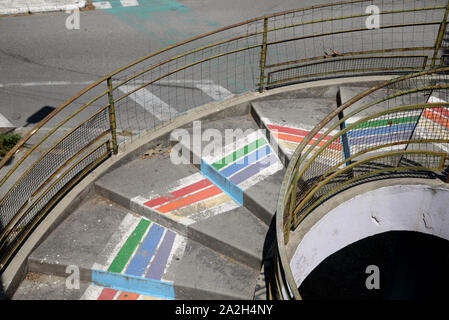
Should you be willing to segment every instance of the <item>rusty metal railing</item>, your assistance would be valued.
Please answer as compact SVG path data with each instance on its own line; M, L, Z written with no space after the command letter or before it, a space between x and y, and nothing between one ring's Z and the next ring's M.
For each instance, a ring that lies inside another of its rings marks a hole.
M29 231L27 226L33 226L36 219L41 219L50 208L43 205L49 195L64 190L62 184L55 184L60 177L67 174L74 164L87 155L94 154L82 163L87 167L99 163L124 147L137 136L165 125L181 114L197 106L249 91L263 91L277 86L332 77L343 77L364 74L399 74L431 69L446 62L444 50L449 46L445 37L449 7L448 0L405 0L400 2L391 0L347 0L336 3L291 10L253 19L216 30L173 45L145 56L99 79L59 106L25 135L22 139L0 162L0 273ZM372 15L365 10L371 5L379 6L380 28L370 29L365 23Z
M288 253L296 248L287 249L290 239L301 222L318 206L338 193L359 184L377 180L404 177L437 178L449 182L449 87L449 67L446 67L404 76L382 83L356 96L342 105L317 125L304 139L295 151L291 159L281 188L276 219L278 254L276 260L273 281L270 289L273 296L279 298L302 298L290 267ZM362 99L370 102L361 104Z

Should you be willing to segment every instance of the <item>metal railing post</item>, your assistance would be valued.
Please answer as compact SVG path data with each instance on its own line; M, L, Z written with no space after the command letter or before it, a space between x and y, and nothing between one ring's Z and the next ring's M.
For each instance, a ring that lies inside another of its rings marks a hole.
M435 66L437 58L444 36L445 30L446 32L447 21L449 14L449 0L448 1L446 7L445 13L443 19L443 21L441 22L437 37L435 44L435 49L434 54L432 59L431 68L433 69Z
M264 23L263 40L260 59L260 75L259 92L262 93L264 89L265 71L266 60L267 50L267 42L268 22L268 18L264 18Z
M107 81L108 92L109 110L109 116L110 126L112 138L112 150L113 154L117 154L118 152L117 136L116 131L116 122L115 109L112 88L112 78L108 76Z

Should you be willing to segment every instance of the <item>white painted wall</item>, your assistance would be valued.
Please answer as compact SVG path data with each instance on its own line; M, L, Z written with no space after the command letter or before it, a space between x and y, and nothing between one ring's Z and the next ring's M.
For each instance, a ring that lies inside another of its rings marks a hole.
M389 231L415 231L433 235L449 240L449 190L441 187L436 188L424 185L395 185L381 188L359 195L333 209L319 220L306 234L297 248L290 263L296 284L299 287L305 278L325 259L332 254L355 242L370 236Z

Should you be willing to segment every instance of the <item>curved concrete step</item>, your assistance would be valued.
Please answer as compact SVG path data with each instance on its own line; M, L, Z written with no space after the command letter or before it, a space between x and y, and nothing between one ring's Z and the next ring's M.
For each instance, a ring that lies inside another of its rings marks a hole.
M99 193L115 202L156 222L204 245L217 252L228 256L255 269L259 269L262 259L263 244L268 227L256 218L245 208L236 203L225 193L198 172L194 173L196 168L191 165L173 165L166 154L155 158L136 160L110 173L97 182L96 187Z

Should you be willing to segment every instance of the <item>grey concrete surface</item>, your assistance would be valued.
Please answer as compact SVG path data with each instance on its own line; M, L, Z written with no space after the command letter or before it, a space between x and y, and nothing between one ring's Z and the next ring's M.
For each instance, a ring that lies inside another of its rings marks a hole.
M260 268L262 262L264 241L267 235L268 227L259 220L243 206L235 209L212 217L206 220L200 221L192 225L190 229L197 231L189 233L190 238L200 243L208 243L208 247L213 249L233 259L241 262L257 270Z
M401 96L378 103L367 109L358 112L355 116L358 117L363 117L378 112L393 108L395 107L407 105L415 103L426 103L427 97L421 93L417 94ZM356 102L352 105L344 110L343 114L346 116L353 111L367 104L372 103L392 94L398 90L381 89L370 94ZM340 91L341 103L343 104L359 94L364 92L370 88L368 87L363 87L341 86Z
M66 267L70 265L75 265L80 268L82 280L89 281L90 277L89 271L92 270L94 263L104 265L108 258L108 253L107 246L111 238L118 230L120 224L128 211L105 199L97 196L88 201L66 218L64 222L57 227L51 234L29 257L29 271L60 276L64 276Z
M262 181L249 188L244 191L244 198L243 202L245 207L249 209L254 215L263 221L266 225L270 225L275 214L281 185L285 175L285 168L267 177Z
M13 296L11 300L79 300L90 283L83 281L79 281L79 289L68 289L66 285L66 278L53 275L35 273L28 273L26 279L21 284Z
M188 299L206 300L211 299L252 299L259 271L239 264L231 261L222 256L218 256L215 252L193 241L188 241L185 249L185 253L181 261L181 266L178 271L175 278L175 295Z

